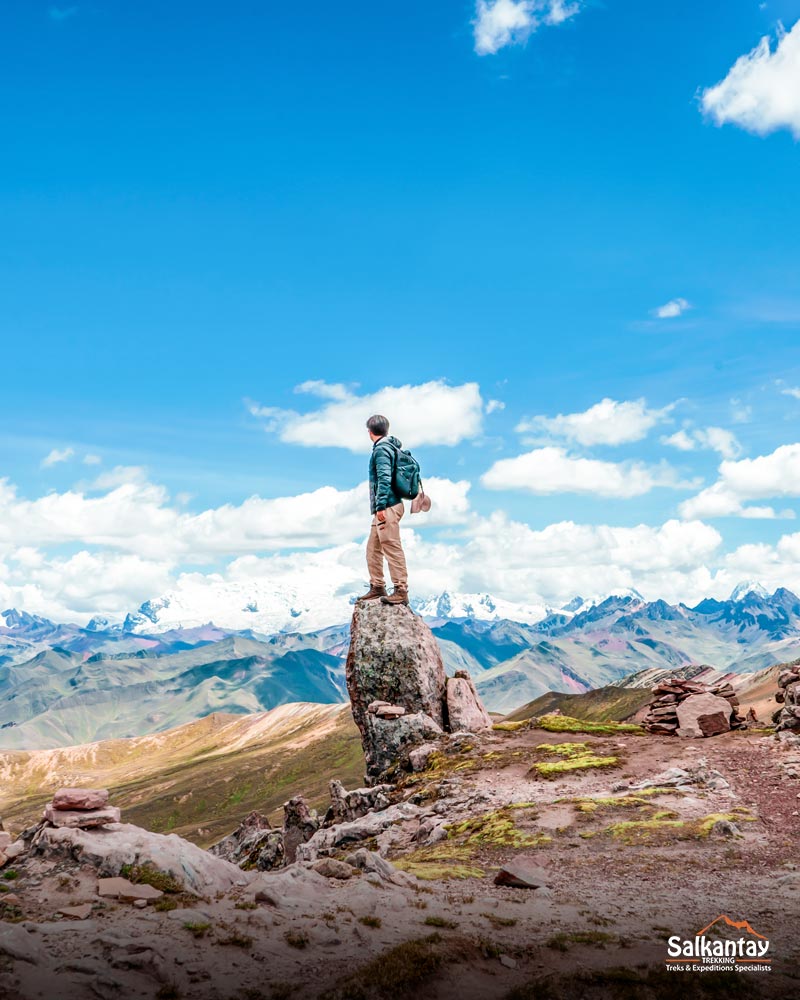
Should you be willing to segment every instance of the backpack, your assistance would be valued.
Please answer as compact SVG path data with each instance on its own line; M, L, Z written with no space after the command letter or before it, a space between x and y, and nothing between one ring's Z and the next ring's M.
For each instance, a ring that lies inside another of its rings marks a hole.
M392 480L394 492L402 499L412 500L419 495L421 487L421 472L419 463L412 455L410 451L400 448L395 448L395 460Z

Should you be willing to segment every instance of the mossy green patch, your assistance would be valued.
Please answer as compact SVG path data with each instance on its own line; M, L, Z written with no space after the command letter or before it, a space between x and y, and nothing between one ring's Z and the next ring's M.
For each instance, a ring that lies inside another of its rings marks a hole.
M504 721L493 724L492 728L494 731L510 733L516 732L530 727L531 721L526 719L527 720L515 721Z
M540 716L534 725L539 728L549 732L564 733L582 733L598 735L616 735L620 734L641 735L645 732L640 725L610 721L601 722L574 718L569 716L552 714Z
M530 834L519 829L511 815L511 811L507 806L497 810L448 826L449 835L468 847L537 847L550 842L550 837L540 833Z
M598 756L586 743L567 742L558 744L540 744L534 749L539 753L563 758L556 761L545 761L534 763L531 770L546 778L551 778L570 772L598 768L609 768L618 766L620 762L619 757L615 755Z
M655 787L628 794L613 796L583 796L565 800L556 800L571 802L579 813L592 814L599 810L636 808L643 809L648 808L652 805L648 800L654 796L664 794L675 794L675 789Z
M748 810L741 807L738 807L729 812L723 813L714 813L695 821L694 824L696 835L701 838L708 837L711 833L717 822L728 822L732 823L745 822L753 822L757 819Z
M609 826L604 832L616 839L620 840L629 845L633 845L638 842L647 841L659 835L683 829L687 826L684 820L649 818L651 819L622 821Z
M444 841L438 844L421 848L404 856L391 860L395 867L408 872L422 880L440 880L478 878L484 877L486 873L484 869L470 862L474 853L472 848L449 841Z
M120 872L121 876L136 884L146 884L167 893L181 893L184 888L183 884L170 873L159 870L148 864L140 865L128 865L121 866Z

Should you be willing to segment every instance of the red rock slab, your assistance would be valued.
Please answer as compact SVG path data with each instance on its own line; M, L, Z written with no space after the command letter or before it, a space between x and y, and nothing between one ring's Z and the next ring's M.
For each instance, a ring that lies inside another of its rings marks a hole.
M55 810L93 810L106 808L109 801L109 794L108 789L60 788L53 796L52 804Z
M52 803L48 803L44 812L44 818L56 827L80 828L84 829L103 826L109 824L120 823L121 815L119 808L109 806L102 809L83 811L74 810L70 811L57 809L53 807Z

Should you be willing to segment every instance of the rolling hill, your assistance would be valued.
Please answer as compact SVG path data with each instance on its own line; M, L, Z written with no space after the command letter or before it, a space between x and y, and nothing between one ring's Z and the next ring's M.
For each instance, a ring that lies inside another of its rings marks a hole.
M290 704L266 713L235 716L215 713L179 727L145 737L109 740L48 750L0 751L0 817L18 829L35 821L54 790L62 786L108 787L113 801L123 809L125 820L158 832L175 832L205 847L229 832L249 810L258 809L280 823L282 803L292 794L302 790L312 806L324 807L330 800L328 784L336 776L349 788L363 785L364 760L359 735L347 705Z

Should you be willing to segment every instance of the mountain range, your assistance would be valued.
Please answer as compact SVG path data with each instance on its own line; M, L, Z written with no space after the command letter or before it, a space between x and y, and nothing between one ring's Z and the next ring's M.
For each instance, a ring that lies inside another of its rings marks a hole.
M81 627L10 609L0 615L0 749L43 749L161 731L218 712L242 714L266 711L291 702L338 703L345 701L344 663L349 639L347 623L310 631L282 631L270 635L253 629L233 630L211 623L161 630L158 609L150 607L152 631L144 631L138 617L117 625L96 619ZM800 598L782 587L769 594L755 583L739 585L728 600L706 599L693 608L646 600L633 591L588 601L577 598L564 608L546 610L534 621L508 618L515 609L486 595L440 595L417 609L427 619L439 643L448 672L469 669L489 710L506 714L550 691L578 695L647 671L675 670L704 663L724 673L750 674L797 657L800 646Z

